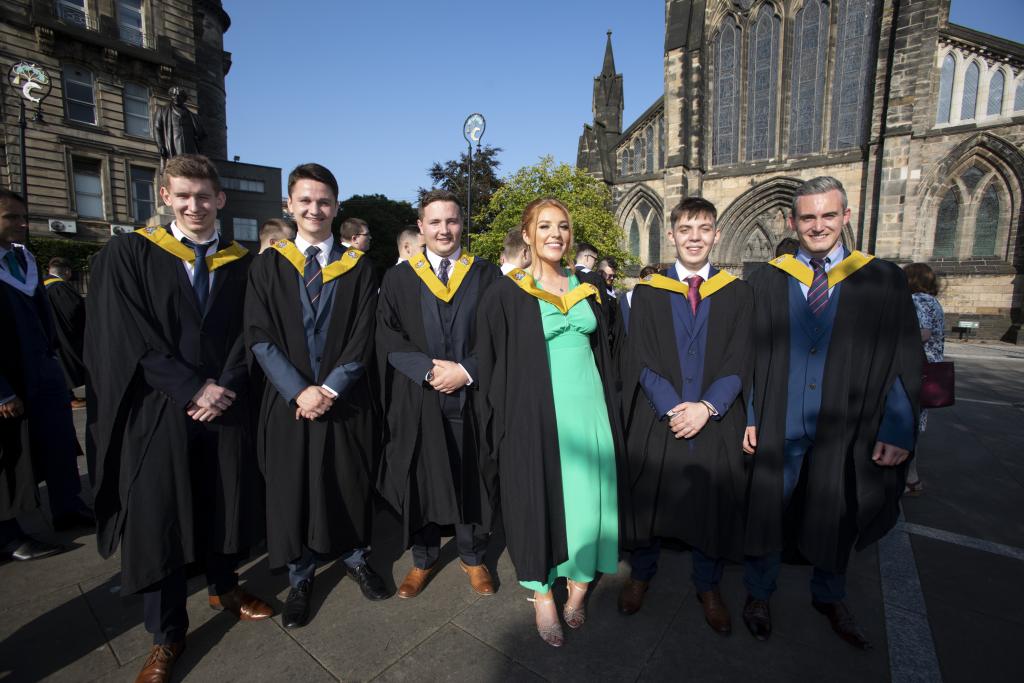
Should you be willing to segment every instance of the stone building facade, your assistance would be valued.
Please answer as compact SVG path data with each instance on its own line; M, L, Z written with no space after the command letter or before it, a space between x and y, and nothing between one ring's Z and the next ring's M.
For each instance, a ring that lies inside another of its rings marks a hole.
M825 174L838 177L846 186L853 215L845 244L900 263L925 260L943 277L941 297L950 329L963 322L979 323L979 336L1016 341L1021 321L1022 277L1021 219L1024 215L1024 45L949 23L949 0L666 0L664 92L633 124L622 127L622 75L616 73L609 34L602 70L594 83L593 122L585 125L579 143L577 164L611 185L617 217L633 254L644 263L670 260L671 249L664 234L670 210L683 196L705 196L719 207L723 238L713 253L714 261L740 275L768 259L784 235L793 189L804 179Z
M169 102L168 88L176 85L189 93L188 105L198 111L206 136L200 149L214 160L226 178L231 212L221 216L221 231L228 237L255 241L252 223L281 215L273 209L280 201L280 169L228 161L225 80L232 58L223 48L223 37L231 21L218 0L0 0L0 67L4 75L0 115L0 185L19 191L22 186L19 135L19 93L7 76L13 64L28 60L46 69L53 89L40 106L41 121L33 121L36 107L29 102L26 138L27 172L31 234L44 237L63 230L62 237L95 242L145 224L159 208L156 179L161 160L152 136L154 111ZM233 215L246 218L235 227Z

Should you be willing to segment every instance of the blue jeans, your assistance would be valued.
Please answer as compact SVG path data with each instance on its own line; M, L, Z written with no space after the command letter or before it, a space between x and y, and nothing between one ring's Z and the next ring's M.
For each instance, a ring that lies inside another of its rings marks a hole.
M287 563L289 582L292 587L296 587L301 581L313 579L318 564L323 560L323 556L313 551L307 547L303 547L303 553L297 560ZM357 548L341 554L340 558L349 569L355 569L365 563L365 557L369 548Z
M776 583L781 567L781 553L771 553L760 557L748 557L744 565L744 583L750 595L756 599L768 600L776 589ZM814 566L810 582L810 591L813 599L818 602L829 603L839 602L846 598L846 575L829 572Z
M724 568L724 561L706 556L700 549L692 548L692 569L691 578L697 590L703 592L714 590L720 582ZM631 554L630 560L631 568L631 576L634 580L649 581L656 573L658 560L660 556L660 540L655 539L650 546L634 550Z

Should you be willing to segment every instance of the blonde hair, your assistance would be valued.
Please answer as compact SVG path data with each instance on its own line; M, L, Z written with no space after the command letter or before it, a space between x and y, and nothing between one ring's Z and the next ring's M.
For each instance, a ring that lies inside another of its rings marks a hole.
M568 209L562 202L554 198L546 197L534 200L525 207L521 220L521 230L528 239L532 263L536 264L540 262L540 258L534 238L536 233L537 223L540 213L544 208L553 207L563 212L569 225L569 236L566 244L568 249L563 256L563 260L570 257L569 251L574 243L573 238L573 228L572 219Z

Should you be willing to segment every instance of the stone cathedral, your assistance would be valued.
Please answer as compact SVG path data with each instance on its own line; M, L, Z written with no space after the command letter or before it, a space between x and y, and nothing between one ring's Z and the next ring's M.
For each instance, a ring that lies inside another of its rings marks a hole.
M950 0L666 0L663 93L635 122L623 123L623 75L616 73L610 33L600 74L593 81L593 121L583 126L576 165L608 183L629 250L643 263L665 262L673 257L664 232L672 208L683 196L704 196L718 206L722 237L712 256L715 263L739 275L772 257L776 243L789 234L786 224L793 189L802 179L831 174L845 183L853 213L845 244L899 263L926 261L941 275L947 330L978 322L978 336L1017 342L1024 286L1021 223L1024 213L1024 45L948 22Z

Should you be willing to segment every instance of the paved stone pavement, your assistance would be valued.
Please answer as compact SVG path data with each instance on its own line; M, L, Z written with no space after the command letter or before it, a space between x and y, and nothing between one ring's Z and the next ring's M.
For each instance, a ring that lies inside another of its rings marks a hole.
M202 681L464 680L565 681L709 680L810 681L1000 681L1021 680L1020 648L1024 640L1024 390L1024 357L1015 346L948 345L958 367L958 404L932 414L918 454L925 495L904 501L905 522L876 547L854 556L849 571L849 603L877 647L864 654L839 641L809 603L807 567L785 567L772 605L775 633L766 644L752 640L739 619L743 598L740 566L727 567L722 590L734 616L734 634L724 639L705 626L689 580L689 553L666 551L642 612L630 618L618 615L614 601L628 570L600 578L588 602L588 623L558 651L544 645L535 634L528 595L517 584L499 533L492 539L492 568L501 583L496 597L482 598L471 592L449 542L442 555L443 568L419 598L372 603L364 599L339 562L323 566L316 580L313 623L300 630L284 631L279 618L247 625L205 607L205 590L197 579L191 582L189 646L175 670L175 680ZM22 520L26 527L74 546L71 552L36 562L0 564L0 681L132 681L150 641L141 624L141 600L118 595L118 558L99 559L93 535L51 534L41 514ZM379 515L371 564L393 583L402 579L411 562L399 542L398 523L389 513ZM239 570L244 585L279 608L288 591L285 575L269 573L264 556L257 556Z

